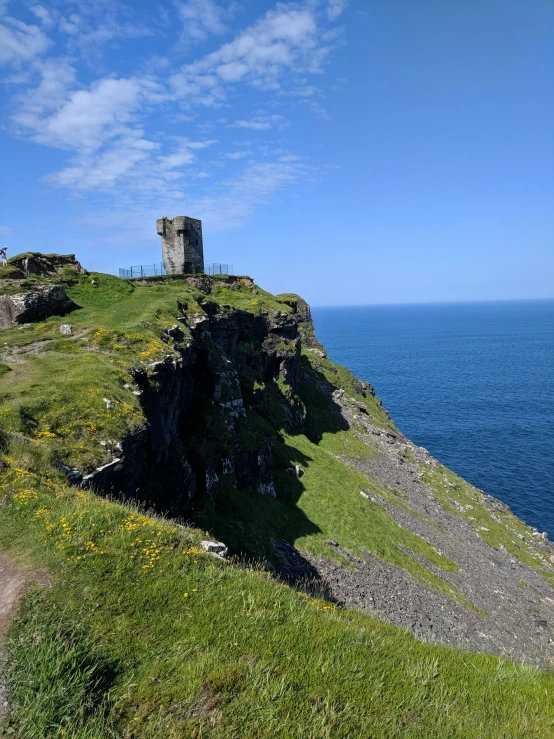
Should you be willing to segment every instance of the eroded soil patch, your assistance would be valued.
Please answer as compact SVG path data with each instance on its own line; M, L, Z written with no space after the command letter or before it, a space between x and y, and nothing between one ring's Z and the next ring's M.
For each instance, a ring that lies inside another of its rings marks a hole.
M16 566L6 555L0 554L0 728L7 709L6 692L2 677L4 654L2 641L9 627L11 620L16 612L19 601L23 594L28 574Z

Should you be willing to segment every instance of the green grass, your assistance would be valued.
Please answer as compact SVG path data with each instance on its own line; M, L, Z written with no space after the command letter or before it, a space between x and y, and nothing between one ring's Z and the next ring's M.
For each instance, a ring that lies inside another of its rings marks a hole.
M16 267L8 263L8 265L0 265L0 280L13 279L17 279L21 275L21 271ZM3 289L0 289L0 294L8 294L11 291L5 292L5 288L9 287L9 283L4 283ZM17 293L17 290L13 291Z
M549 737L552 731L554 682L550 674L495 657L466 653L416 641L408 632L357 612L342 610L327 602L275 582L260 570L224 563L198 551L199 529L179 529L172 523L66 487L54 478L47 482L13 466L4 475L1 498L10 490L0 509L0 546L28 565L48 568L53 588L31 588L13 625L7 647L11 665L8 684L17 734L28 739L63 736L96 739L107 737L337 737Z
M237 286L233 288L222 285L215 288L208 299L213 300L222 305L227 304L237 309L245 310L258 316L262 311L268 311L284 313L290 313L292 309L287 305L281 302L271 294L257 287L255 294L245 286Z
M47 446L52 453L69 465L88 471L104 460L105 451L100 441L108 439L118 439L141 428L144 421L136 396L122 386L130 380L123 367L99 361L95 354L82 352L77 361L68 362L67 356L51 352L44 356L29 358L22 377L11 379L17 371L11 373L4 379L2 401L0 409L0 429L9 434L23 434L35 444ZM114 410L108 410L103 400L104 396L116 403Z
M383 408L380 399L366 391L361 393L356 390L357 381L350 370L312 352L303 346L302 352L304 361L303 368L302 388L303 394L312 400L314 419L314 423L320 422L317 417L325 414L328 418L332 405L324 394L317 387L326 384L333 387L339 387L345 390L347 394L365 407L370 420L376 426L394 431L395 427L394 423Z
M341 439L329 434L316 446L305 435L285 436L285 443L278 444L276 450L278 470L276 474L277 499L266 498L255 491L237 491L230 487L224 487L219 492L216 507L205 512L200 519L234 550L273 559L271 541L283 539L292 543L302 551L340 561L347 566L347 561L325 543L332 539L357 557L368 551L384 561L403 568L421 583L442 593L484 616L484 612L479 610L455 588L407 553L405 548L447 572L458 570L456 563L439 553L424 539L397 524L385 510L361 496L360 491L372 488L364 477L354 472L336 457L336 450L347 451L353 436L343 431ZM300 464L305 471L300 479L293 478L285 470L293 464Z
M195 300L200 294L185 283L156 284L136 289L128 282L109 275L92 274L80 276L77 284L67 288L67 294L81 307L63 318L55 317L21 330L17 327L0 331L0 346L4 347L4 367L13 371L0 373L2 392L0 399L0 430L8 434L24 434L35 443L46 445L62 462L86 472L107 461L101 440L119 439L143 426L145 420L133 391L122 387L131 381L130 371L134 367L144 367L174 352L159 339L164 329L175 324L178 301L196 305ZM59 326L68 322L72 325L75 338L60 339ZM9 355L9 349L33 348L25 354ZM115 410L107 410L103 397L115 403Z
M3 377L0 404L0 429L11 442L13 455L25 465L41 465L49 456L85 473L111 460L106 441L121 439L143 427L146 420L137 398L128 386L132 367L144 367L174 351L159 339L164 329L175 324L178 314L203 312L201 304L206 300L258 314L262 311L290 311L290 307L256 287L255 292L243 284L217 284L207 299L188 280L167 278L136 284L106 274L81 275L66 290L79 308L63 319L55 317L24 330L10 329L0 333L0 339L15 347L38 347L37 351L23 355L25 364L12 364L13 371ZM413 554L447 572L457 566L438 553L428 542L398 525L386 511L360 496L361 489L372 489L386 497L390 494L351 470L347 461L372 455L372 449L358 439L339 415L329 394L340 387L366 409L369 418L379 427L395 429L379 400L361 388L350 371L306 350L302 358L298 397L281 379L273 383L261 383L256 371L245 365L241 378L243 395L253 403L246 420L235 425L243 449L254 451L269 438L275 439L277 500L272 502L254 490L235 491L231 480L222 480L218 493L197 515L238 553L257 554L271 560L278 557L271 540L284 539L315 555L325 555L346 562L323 542L335 539L341 547L360 557L366 551L411 573L418 581L475 610L474 606L451 584L423 564ZM208 467L212 459L232 455L233 440L217 406L207 404L188 428L187 443L198 462ZM292 436L284 431L291 408L305 418L305 434ZM301 480L294 480L283 470L300 461L307 470ZM59 337L61 320L70 322L75 335L70 339ZM296 351L292 344L282 342L281 351ZM111 400L116 407L108 410L103 398Z
M477 611L474 605L437 573L455 571L458 565L435 550L427 541L398 525L385 510L359 495L362 489L409 508L392 490L353 471L348 462L370 458L376 452L349 429L330 396L337 387L364 407L373 424L395 430L381 403L350 374L324 357L308 323L301 327L315 353L303 348L298 394L281 379L269 383L254 369L261 348L244 342L237 349L253 363L241 367L239 378L248 416L234 425L242 449L253 452L270 439L274 445L276 500L249 488L237 490L232 475L224 475L206 507L197 511L197 528L180 528L174 523L68 487L52 461L59 459L86 472L109 459L101 440L121 439L147 422L133 389L131 373L175 352L159 337L183 315L202 313L207 301L256 314L290 311L282 301L257 288L222 280L206 298L192 280L167 278L134 283L103 274L81 275L67 290L79 309L26 328L0 331L3 359L0 368L0 548L30 568L48 568L53 588L31 587L10 632L8 685L17 735L25 738L66 736L87 739L110 737L314 737L551 737L554 687L551 674L489 656L470 654L419 642L403 630L276 582L259 566L221 562L198 550L201 537L222 538L234 552L264 561L279 559L271 541L285 538L303 551L347 561L325 544L331 539L358 557L368 552L409 572L418 581ZM428 482L446 507L450 496L490 532L491 542L511 541L525 562L540 566L515 531L529 538L529 529L510 514L498 513L498 522L479 504L479 494L446 470L424 469ZM234 442L216 403L207 403L190 422L183 443L205 465L231 451ZM286 432L292 410L306 419L302 434ZM73 337L60 337L60 323L72 324ZM304 473L298 478L285 471L298 463ZM282 342L281 353L296 351L292 342ZM214 360L225 362L213 344ZM107 410L104 396L116 405Z
M79 280L79 274L72 266L68 265L57 268L56 272L41 275L32 273L26 278L23 268L15 266L15 261L24 259L26 256L33 257L33 252L24 252L13 257L8 260L8 265L0 265L0 295L11 295L23 292L30 289L31 290L41 284L61 284L66 286L74 284ZM55 255L45 255L48 256L57 256Z
M543 567L543 555L531 546L533 530L508 510L497 510L492 512L485 506L483 494L454 473L441 465L434 467L420 465L424 480L446 510L471 522L477 533L492 547L503 547L524 564L539 572L546 581L554 586L554 577L549 567ZM458 506L453 506L449 501L454 500Z

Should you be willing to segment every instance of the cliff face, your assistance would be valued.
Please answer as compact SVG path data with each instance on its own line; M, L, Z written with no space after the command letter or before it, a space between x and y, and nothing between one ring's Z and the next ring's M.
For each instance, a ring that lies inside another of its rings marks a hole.
M256 316L246 311L222 307L207 299L199 304L204 312L187 313L187 304L178 305L180 322L166 332L164 338L173 351L172 355L145 368L134 369L132 373L146 421L145 428L122 440L120 457L85 477L85 484L126 497L136 497L174 515L189 515L215 489L221 475L233 476L236 487L255 486L261 495L275 496L273 447L278 429L272 427L272 411L262 389L271 385L285 429L293 434L303 428L305 409L297 393L301 362L299 324L303 319L299 314L272 312ZM279 391L279 385L286 388L286 394Z
M36 325L3 330L0 366L6 368L0 412L0 442L16 457L65 471L71 481L105 493L137 500L198 524L229 545L232 552L264 559L269 569L287 582L310 582L341 605L360 607L406 627L424 639L538 661L554 656L551 627L554 622L554 550L545 537L518 520L506 506L466 483L400 434L370 387L330 360L316 338L308 305L296 295L270 296L247 278L188 277L126 282L104 275L87 275L76 270L66 292L77 307L64 321L63 339L56 316Z

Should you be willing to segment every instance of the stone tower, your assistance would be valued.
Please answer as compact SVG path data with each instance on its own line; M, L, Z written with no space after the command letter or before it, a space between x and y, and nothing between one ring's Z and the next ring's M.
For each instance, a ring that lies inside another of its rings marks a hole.
M165 269L168 274L189 273L204 273L204 264L202 230L202 221L184 216L177 216L171 220L166 217L157 220L157 232L162 238L162 257Z

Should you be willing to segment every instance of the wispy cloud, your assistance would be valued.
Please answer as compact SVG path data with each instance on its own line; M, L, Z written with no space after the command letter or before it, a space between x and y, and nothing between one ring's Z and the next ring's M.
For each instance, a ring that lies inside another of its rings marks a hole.
M320 103L316 101L309 99L302 98L298 103L307 107L317 116L325 120L329 118L327 111L324 106Z
M174 143L173 150L166 154L160 152L160 144L148 140L138 135L119 138L99 152L83 153L74 158L69 166L49 176L48 180L54 185L68 188L74 191L100 191L117 193L123 187L128 195L149 199L158 194L170 192L173 187L181 188L188 178L200 174L192 165L197 161L197 152L215 143L214 141L192 141L184 140ZM203 172L202 177L209 176Z
M132 7L115 0L61 0L52 6L34 4L30 8L41 27L6 18L0 28L0 60L16 64L15 71L26 86L12 98L9 117L12 131L19 137L70 153L63 166L45 178L50 184L72 192L110 194L114 209L171 209L170 204L186 202L211 222L213 228L233 227L243 221L253 209L312 172L293 152L279 151L265 139L270 130L284 131L289 124L283 115L267 113L283 105L283 95L295 96L320 115L324 115L319 88L310 83L311 75L321 75L334 40L324 25L331 6L345 5L335 0L327 6L312 0L303 3L279 4L218 48L177 69L171 48L161 62L153 55L136 66L140 71L120 76L107 74L91 81L82 74L82 61L104 47L153 32L143 21L138 22ZM232 10L211 0L174 0L172 7L184 34L196 42L227 32ZM266 97L250 117L232 110L243 85L260 91ZM218 127L225 139L226 129L259 133L256 142L229 142L229 152L216 140ZM198 120L201 109L212 106L227 106L230 111L226 118ZM56 57L42 58L51 43L45 32L50 31L60 51ZM2 28L11 40L2 46ZM175 125L188 135L175 136ZM167 28L168 17L159 22Z
M0 25L0 65L6 65L10 64L17 65L31 60L46 51L51 42L38 26L24 23L14 18L6 17Z
M329 0L327 7L327 16L329 20L334 20L339 17L346 8L349 0Z
M48 29L53 27L55 22L55 17L51 11L41 5L37 4L30 7L30 10L35 16L42 25L43 27Z
M243 223L255 208L266 202L278 192L290 186L300 178L306 176L306 169L297 163L279 162L262 162L249 165L238 178L222 183L221 191L207 195L195 202L198 212L206 213L205 218L210 221L213 230L219 230L235 227Z
M179 15L180 19L183 23L183 28L180 39L184 42L192 40L196 42L204 40L211 35L223 34L227 29L226 21L230 12L212 0L188 0L188 2L183 2L176 0L175 5Z
M120 45L124 40L152 35L154 30L145 22L139 22L134 19L132 11L128 6L118 0L108 3L98 0L94 2L81 2L81 0L65 0L62 6L48 8L40 4L30 5L30 10L44 29L50 31L55 30L67 37L67 49L86 57L92 53L96 56L103 45Z
M226 98L226 86L242 82L267 90L279 89L281 80L285 74L305 72L317 73L322 71L322 64L329 49L320 43L316 14L311 8L300 9L295 5L279 5L278 9L267 12L263 18L240 33L231 41L196 61L181 68L180 72L170 78L174 91L186 94L190 91L204 92L204 105L215 104Z
M109 48L119 46L127 40L154 35L155 23L142 12L138 20L136 11L119 0L108 2L101 0L86 2L79 0L63 0L63 4L57 4L60 9L38 5L32 6L31 10L47 29L55 28L64 38L66 51L76 56L80 56L90 65L92 61L98 60L103 52L103 47ZM154 16L159 27L160 12Z
M244 223L256 209L269 202L300 181L309 178L312 174L311 170L295 158L293 161L253 162L248 164L239 175L210 184L209 190L204 194L199 195L195 189L186 191L176 188L162 192L157 191L146 203L129 198L118 209L102 213L100 219L106 227L122 229L128 229L125 237L121 239L122 246L127 242L134 243L138 240L145 240L145 234L152 233L152 224L160 213L177 213L182 210L184 202L189 212L202 214L202 220L210 232L222 231L238 227Z
M65 26L66 31L72 35L79 35L75 42L81 49L84 47L101 46L110 42L115 42L119 44L125 39L131 39L140 38L152 35L154 31L143 24L131 23L121 23L114 17L106 19L108 20L95 27L88 30L81 30L79 23L74 20L69 24Z
M13 124L19 132L38 143L63 149L91 151L99 148L108 140L122 137L135 136L138 130L135 125L137 114L160 89L156 82L147 79L135 78L119 79L105 78L94 83L87 89L69 90L68 86L74 81L74 69L67 63L45 62L40 68L42 80L34 95L20 95L18 108L12 117ZM56 97L51 96L56 91Z
M249 157L254 153L251 149L245 149L247 150L228 152L225 155L226 158L234 161Z
M230 124L231 127L238 128L250 129L259 131L266 130L276 127L282 130L288 126L287 121L283 116L275 114L276 115L260 115L247 119L238 120Z

